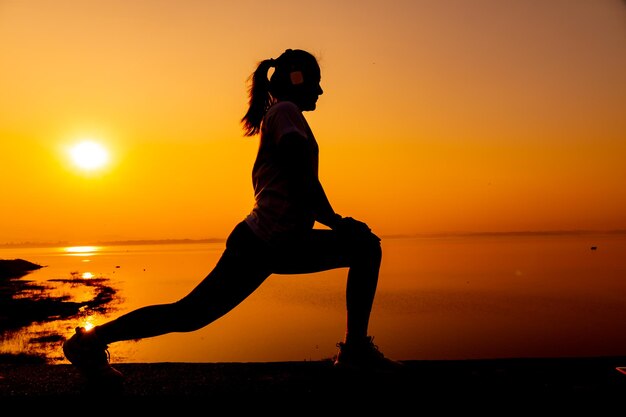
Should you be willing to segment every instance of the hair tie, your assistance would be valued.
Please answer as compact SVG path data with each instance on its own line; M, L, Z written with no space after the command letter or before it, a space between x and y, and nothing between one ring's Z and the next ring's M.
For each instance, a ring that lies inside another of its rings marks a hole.
M275 65L275 59L271 58L270 57L269 62L270 67L275 67L276 63Z

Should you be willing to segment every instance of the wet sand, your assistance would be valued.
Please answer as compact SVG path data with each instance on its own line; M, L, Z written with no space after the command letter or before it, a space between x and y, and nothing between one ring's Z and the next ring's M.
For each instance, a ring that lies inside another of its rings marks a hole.
M273 407L294 402L312 407L328 405L333 407L363 405L421 408L426 405L436 405L439 409L459 406L475 408L492 407L504 403L516 408L542 404L562 407L585 402L599 406L614 406L626 398L626 376L614 368L626 364L626 357L604 357L600 358L508 359L450 361L406 361L403 371L387 374L369 374L335 370L329 361L253 363L123 363L115 365L126 376L123 384L110 386L90 384L70 365L59 365L6 363L0 365L0 401L21 400L23 404L34 404L31 400L60 400L68 404L79 399L106 400L101 406L110 406L118 400L148 400L152 405L164 402L175 404L181 399L193 399L237 408L252 404Z

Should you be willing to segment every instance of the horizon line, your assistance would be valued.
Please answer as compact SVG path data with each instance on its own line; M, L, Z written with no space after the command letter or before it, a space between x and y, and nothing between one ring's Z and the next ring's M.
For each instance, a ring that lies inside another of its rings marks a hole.
M497 237L512 236L516 237L533 236L573 236L596 235L600 234L607 235L626 235L626 229L599 230L595 230L573 229L575 230L539 230L517 231L491 231L469 232L442 232L424 233L394 234L380 235L381 239L437 238L456 237ZM72 246L111 246L165 244L187 244L218 243L226 241L227 238L200 238L196 239L188 238L164 238L162 239L132 239L116 240L96 241L89 243L84 242L80 243L67 241L45 242L28 241L18 242L4 242L0 243L0 249L5 248L22 248L45 247Z

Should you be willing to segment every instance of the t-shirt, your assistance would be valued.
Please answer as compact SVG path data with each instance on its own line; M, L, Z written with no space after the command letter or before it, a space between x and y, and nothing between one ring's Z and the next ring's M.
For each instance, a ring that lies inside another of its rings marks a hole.
M271 242L287 239L292 233L298 233L313 227L315 221L314 208L293 196L298 192L302 194L302 190L295 190L293 180L288 174L281 163L277 150L286 134L295 132L306 139L307 154L305 160L297 162L311 164L311 172L318 176L319 152L318 145L310 128L300 109L294 103L287 101L281 101L271 106L264 117L260 132L260 143L255 163L253 167L252 176L255 199L254 207L244 220L261 239Z

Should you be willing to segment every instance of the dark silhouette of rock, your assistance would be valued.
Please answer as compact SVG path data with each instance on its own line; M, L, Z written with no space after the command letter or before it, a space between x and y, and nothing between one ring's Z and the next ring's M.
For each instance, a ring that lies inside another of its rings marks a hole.
M8 260L0 259L0 279L8 279L19 278L27 274L32 271L42 268L43 266L21 259L16 259Z

